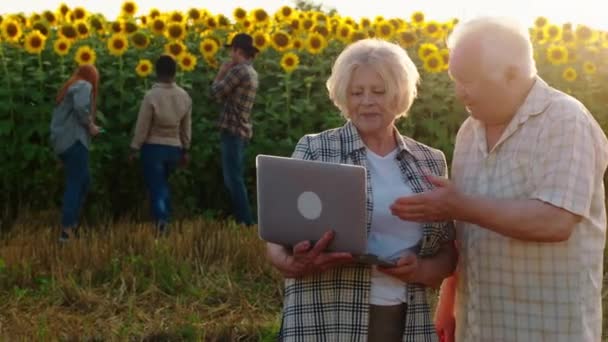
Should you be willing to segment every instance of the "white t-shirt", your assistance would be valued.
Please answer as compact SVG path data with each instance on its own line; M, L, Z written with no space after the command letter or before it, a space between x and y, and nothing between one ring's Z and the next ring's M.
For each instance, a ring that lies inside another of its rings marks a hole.
M422 227L419 223L402 220L390 212L390 207L398 197L408 196L413 194L411 187L405 182L396 160L397 149L382 157L367 149L367 170L370 172L373 198L373 209L371 221L371 228L368 238L368 253L373 254L385 259L396 260L409 248L415 246L422 237ZM371 284L370 303L376 305L396 305L406 302L406 287L403 281L380 272L374 267L372 271Z

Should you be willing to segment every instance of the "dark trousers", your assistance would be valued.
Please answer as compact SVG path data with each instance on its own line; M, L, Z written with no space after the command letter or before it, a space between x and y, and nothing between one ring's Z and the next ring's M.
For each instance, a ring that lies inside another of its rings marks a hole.
M222 168L224 183L229 193L231 200L233 213L237 222L243 224L252 225L253 221L249 204L248 196L244 179L244 160L245 148L247 144L247 140L241 137L222 130L220 135L221 143Z

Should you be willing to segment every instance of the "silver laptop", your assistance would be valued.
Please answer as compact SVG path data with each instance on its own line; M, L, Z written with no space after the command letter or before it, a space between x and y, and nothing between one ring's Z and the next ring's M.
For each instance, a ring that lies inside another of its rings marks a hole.
M366 254L367 243L366 220L366 175L365 168L358 166L303 160L259 154L256 158L257 178L258 226L260 238L267 241L290 247L301 241L309 240L315 243L328 229L336 232L333 242L328 247L328 251L349 252L354 255L359 262L385 265L395 265L391 262L382 260L372 255Z

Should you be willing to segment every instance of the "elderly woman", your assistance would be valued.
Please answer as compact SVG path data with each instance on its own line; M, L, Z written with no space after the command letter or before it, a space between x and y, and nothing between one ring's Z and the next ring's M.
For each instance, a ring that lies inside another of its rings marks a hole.
M131 145L132 153L130 159L134 159L135 155L140 151L144 180L149 193L152 212L158 234L166 234L171 209L170 198L169 177L180 161L184 164L188 164L191 138L191 123L192 101L188 93L175 83L177 65L173 58L167 55L162 55L155 63L157 81L145 95L141 104Z
M92 65L82 65L77 68L74 73L63 85L56 98L56 106L53 112L50 127L50 142L55 153L60 159L65 169L65 188L63 197L60 241L64 242L73 237L78 221L78 217L88 191L90 181L89 166L89 146L91 138L99 133L100 129L94 122L99 76L97 69Z
M367 170L367 209L368 252L396 262L396 266L389 268L359 264L349 253L324 252L333 237L329 231L313 246L308 240L297 244L291 249L268 242L267 254L270 261L285 277L285 296L280 339L286 341L432 341L437 339L426 297L426 286L436 287L453 272L457 257L453 243L454 233L453 225L449 222L423 224L402 220L392 214L390 207L398 197L429 190L432 185L426 179L426 175L447 176L447 167L443 153L400 134L395 126L395 120L406 114L416 96L419 77L416 67L403 49L394 44L379 40L369 39L356 42L345 49L337 58L327 85L330 97L348 121L344 126L317 134L304 136L295 147L294 158L365 166Z

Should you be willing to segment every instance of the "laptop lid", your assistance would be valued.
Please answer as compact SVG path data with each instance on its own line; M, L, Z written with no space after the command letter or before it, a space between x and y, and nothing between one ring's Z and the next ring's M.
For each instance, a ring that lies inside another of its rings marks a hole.
M328 248L329 251L348 252L359 255L365 253L367 241L366 222L366 175L365 168L358 166L303 160L259 154L256 158L257 178L258 227L260 239L286 246L292 246L301 241L309 240L316 241L328 230L334 230L336 234L334 239Z

